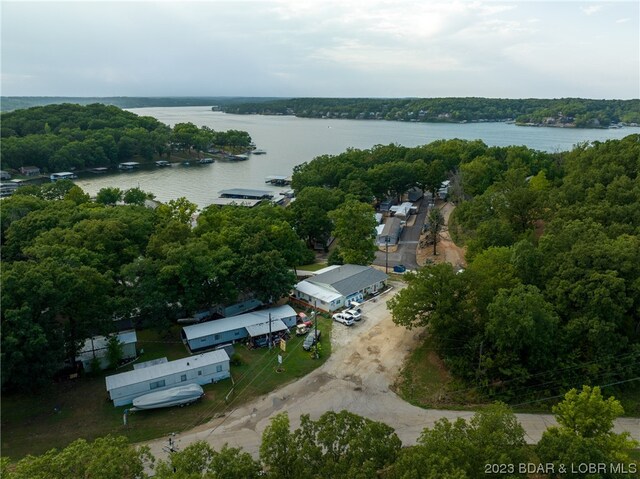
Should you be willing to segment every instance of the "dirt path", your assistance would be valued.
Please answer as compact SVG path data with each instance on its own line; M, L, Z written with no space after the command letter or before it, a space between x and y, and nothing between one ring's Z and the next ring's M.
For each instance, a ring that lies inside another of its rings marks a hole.
M457 246L452 240L448 230L449 218L456 206L451 203L446 203L435 206L440 208L445 220L444 226L439 236L439 240L437 246L437 255L433 256L433 246L428 246L425 248L418 248L417 253L417 262L420 266L424 266L428 262L439 263L448 262L459 268L466 266L465 257L465 250Z
M327 411L346 410L391 425L405 445L412 445L425 427L432 427L436 420L443 418L471 417L474 412L462 411L426 410L410 405L397 396L390 388L398 374L406 356L417 345L420 330L409 331L394 324L386 307L386 301L404 286L394 283L395 289L362 306L364 319L351 328L335 323L332 334L333 354L323 366L301 379L228 413L224 418L218 419L177 436L177 446L183 448L196 440L205 440L218 450L225 443L242 448L257 458L262 433L272 416L281 412L288 412L293 429L299 426L301 414L309 414L314 420ZM518 418L526 430L528 442L537 442L546 428L555 422L551 415L518 414ZM636 439L640 439L640 419L622 419L617 422L617 430L628 430ZM165 458L167 454L162 450L166 443L165 438L147 442L156 458Z

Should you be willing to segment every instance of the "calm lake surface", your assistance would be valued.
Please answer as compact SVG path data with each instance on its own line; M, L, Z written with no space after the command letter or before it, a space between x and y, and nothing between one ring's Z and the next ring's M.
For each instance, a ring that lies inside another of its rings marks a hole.
M572 149L575 144L587 141L617 139L638 132L638 128L609 129L605 130L522 127L503 123L440 124L377 121L305 119L287 116L233 115L213 111L208 107L165 107L132 109L128 111L144 116L151 116L168 125L184 122L191 122L198 126L208 126L220 132L232 129L248 131L257 147L268 154L250 156L249 160L241 162L216 161L212 164L186 167L179 165L168 168L147 169L78 179L76 183L88 193L94 195L103 187L116 186L124 190L135 186L155 194L158 200L165 201L183 196L202 207L209 205L221 189L244 188L270 190L278 193L287 189L264 184L265 177L272 175L290 176L295 166L324 154L339 154L349 148L366 149L378 144L396 143L404 146L413 147L441 139L480 139L490 146L524 145L534 149L552 152Z

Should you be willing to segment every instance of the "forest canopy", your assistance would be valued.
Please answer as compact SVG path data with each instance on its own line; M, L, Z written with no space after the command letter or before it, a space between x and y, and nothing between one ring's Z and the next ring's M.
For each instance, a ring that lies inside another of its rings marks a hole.
M165 156L169 159L173 149L199 153L214 148L248 148L252 140L247 132L232 130L225 132L217 132L207 127L198 127L191 123L179 123L172 128L151 117L137 115L114 106L95 104L84 106L72 104L55 104L4 113L0 116L2 145L1 158L3 168L16 170L24 166L35 166L49 172L80 170L86 168L111 167L134 158L149 161Z
M604 127L619 123L640 123L640 100L598 100L575 98L551 99L504 99L482 98L408 98L404 99L344 98L295 98L225 105L224 110L229 113L250 114L293 115L300 117L321 118L365 119L426 122L464 122L513 120L520 124L531 124L551 126L569 126L593 128Z

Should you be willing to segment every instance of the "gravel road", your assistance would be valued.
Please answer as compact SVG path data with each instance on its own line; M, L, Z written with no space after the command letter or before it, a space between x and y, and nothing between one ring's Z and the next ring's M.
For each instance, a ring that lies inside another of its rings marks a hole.
M431 427L440 418L472 417L473 411L426 410L410 405L397 396L390 388L394 382L406 356L417 344L420 330L409 331L393 324L385 302L402 288L403 284L392 284L393 290L363 304L363 319L350 328L338 323L334 324L332 336L333 353L325 364L307 376L230 412L225 416L178 435L176 442L180 449L202 438L218 449L225 444L243 448L257 458L262 432L272 416L281 412L288 412L293 429L299 426L301 414L308 414L315 420L325 412L346 410L393 426L404 445L413 445L425 427ZM556 424L552 415L517 414L526 432L528 442L537 443L546 427ZM640 440L640 418L620 418L616 424L616 431L629 431L636 440ZM146 443L157 458L165 458L167 454L162 448L168 443L162 438Z

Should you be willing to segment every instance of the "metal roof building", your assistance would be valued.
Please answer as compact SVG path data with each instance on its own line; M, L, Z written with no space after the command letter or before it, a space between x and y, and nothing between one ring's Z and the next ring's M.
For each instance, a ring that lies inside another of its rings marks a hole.
M259 190L239 188L234 188L232 189L227 189L219 191L219 196L222 198L251 199L270 199L274 197L274 192L267 190Z
M297 314L293 308L287 305L276 307L259 311L254 311L234 316L183 327L182 334L183 339L188 345L191 351L196 351L211 348L220 344L232 343L242 340L268 334L269 330L269 322L271 318L271 332L275 333L295 326Z
M347 264L348 265L335 266L323 269L313 276L297 284L294 293L297 298L324 311L332 312L346 305L352 300L358 301L363 299L368 294L372 294L384 288L385 282L388 278L386 274L372 267Z
M115 407L130 404L135 398L153 391L158 391L184 384L196 383L202 385L230 377L229 357L224 349L218 350L172 361L153 365L114 375L105 378L106 388Z

